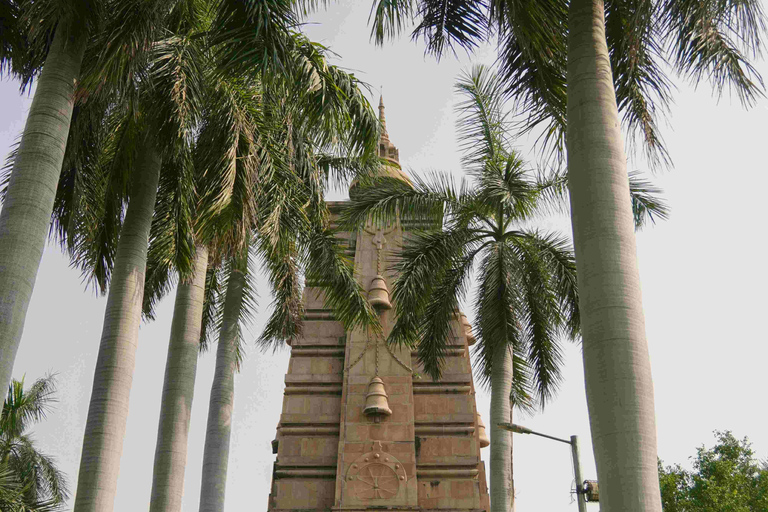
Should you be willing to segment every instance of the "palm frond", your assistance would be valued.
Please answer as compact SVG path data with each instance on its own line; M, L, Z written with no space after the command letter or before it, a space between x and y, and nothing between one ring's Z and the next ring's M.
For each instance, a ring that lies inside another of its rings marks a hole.
M357 280L354 274L353 263L343 252L343 248L336 237L335 232L328 227L320 229L318 225L309 237L305 262L306 266L306 281L313 286L321 286L324 292L326 306L333 309L337 320L343 323L346 329L351 330L360 327L372 327L376 330L380 329L377 315L367 298L365 291Z
M566 3L555 0L542 0L535 2L524 0L491 0L491 21L498 33L499 45L498 63L506 94L514 97L514 110L520 118L518 125L522 133L543 127L537 142L546 158L552 157L559 161L564 160L566 99L565 85L568 8Z
M487 209L489 214L496 217L500 210L508 223L514 221L523 221L536 212L538 191L536 181L530 178L531 173L526 163L516 151L508 151L502 159L494 165L486 165L478 176L478 189L475 200L475 212L481 211L483 204Z
M624 124L630 135L628 139L630 143L637 138L641 139L646 158L652 165L669 164L669 158L658 129L658 117L663 118L668 112L671 99L671 84L663 68L664 61L663 49L659 44L661 37L659 23L658 2L648 2L640 0L608 0L605 5L605 20L606 38L609 49L619 111L623 113Z
M382 45L385 39L393 39L399 35L408 26L414 21L414 16L416 8L414 0L378 0L373 3L371 11L369 15L369 23L371 26L371 37L377 45Z
M493 371L494 356L500 346L513 352L513 390L517 389L520 395L530 394L531 380L529 366L524 356L526 354L524 334L519 316L521 312L522 298L514 278L515 268L509 268L510 259L505 257L506 245L502 242L494 242L483 249L479 266L479 282L475 300L476 335L477 343L475 350L477 372L480 382L488 385Z
M204 109L204 83L203 78L205 66L211 65L204 52L203 43L199 37L172 35L152 43L146 74L152 90L147 93L145 109L152 114L155 131L161 146L180 147L190 146L199 124L199 115Z
M5 202L8 187L10 183L13 167L19 148L21 138L21 134L19 134L11 147L11 150L7 156L5 162L0 170L0 202Z
M264 132L269 133L271 128L265 125L262 113L262 93L258 83L249 80L216 77L209 85L208 105L195 147L194 163L198 179L199 200L197 210L196 230L202 242L217 239L221 241L223 232L235 251L243 247L246 233L257 213L253 195L259 181L269 181L267 174L273 166L279 163L280 149L274 149Z
M663 191L649 181L643 178L641 173L634 171L629 173L630 192L636 231L641 229L650 223L656 223L657 219L666 220L669 216L669 207L662 197Z
M457 105L456 110L458 115L457 126L457 134L463 154L462 159L463 167L478 175L488 164L504 158L506 149L509 145L510 124L505 107L503 93L504 82L493 70L481 65L475 65L470 71L462 74L456 83L455 90L463 99Z
M75 154L68 160L70 166L62 176L62 180L75 180L76 194L68 196L66 188L61 189L54 206L53 234L70 255L72 265L80 269L85 280L95 285L98 290L104 293L109 283L120 229L123 221L124 205L127 200L131 169L143 143L144 131L141 122L127 109L117 108L108 113L105 124L106 135L97 158L82 158ZM72 151L77 151L80 147L75 143ZM99 118L95 116L90 122L98 122Z
M274 298L272 304L272 312L258 340L259 344L266 348L270 346L274 349L278 348L281 342L292 340L300 336L302 332L302 320L304 309L302 299L302 288L300 278L300 262L295 237L283 236L277 247L268 246L267 239L262 239L263 244L260 251L263 255L265 269L269 278Z
M489 23L487 9L487 2L483 0L421 0L419 4L417 16L420 20L411 37L416 40L423 36L428 52L434 54L438 59L449 50L454 53L460 48L470 52L489 37Z
M353 190L350 203L341 210L340 223L343 228L351 229L367 222L388 224L395 221L398 214L406 216L409 220L435 224L440 224L441 217L459 213L464 206L472 200L466 180L461 180L458 184L450 174L435 172L427 174L425 178L415 177L412 184L397 178L382 176L376 177L369 181L363 180Z
M3 406L2 415L0 419L0 431L3 435L16 436L21 436L30 425L45 419L46 415L51 409L52 404L56 402L54 395L56 390L56 374L50 374L35 381L29 389L24 390L24 378L20 381L13 380L9 386L8 393Z
M522 293L520 320L525 333L526 359L531 369L532 385L538 402L542 407L553 397L561 380L561 369L563 362L562 350L558 340L564 322L560 312L566 297L559 296L561 282L556 281L552 274L550 256L553 251L562 257L568 258L569 254L558 247L565 244L565 240L552 237L542 237L537 233L510 233L506 240L508 250L504 251L507 266L520 268L518 285ZM571 250L570 261L571 267L565 267L572 272L568 277L575 278L575 265ZM549 251L541 251L542 246Z
M398 254L394 268L396 273L393 289L393 297L398 315L398 319L389 336L389 343L413 345L422 337L427 305L432 302L432 295L441 280L455 277L446 275L473 263L466 258L475 256L480 240L467 226L453 226L453 229L424 231L409 233L404 246ZM434 358L429 364L432 372L439 360ZM443 292L457 288L444 285ZM457 305L458 299L454 298L448 301ZM446 340L433 339L433 343L441 343Z
M256 291L253 285L253 254L246 249L240 254L222 264L222 278L226 283L226 290L221 300L221 312L217 314L218 323L214 328L219 334L219 344L224 340L233 344L236 356L236 370L240 371L241 364L244 358L245 340L245 331L252 322L253 314L257 307L257 300Z
M220 320L221 304L223 292L223 287L220 269L221 265L213 251L209 251L209 262L206 273L202 320L201 319L200 342L200 352L205 352L211 344L211 339L215 334L215 327L219 324Z
M426 303L418 305L419 320L416 339L411 342L416 344L419 363L424 367L424 371L434 380L440 380L445 360L445 352L452 336L451 329L451 321L457 314L460 304L466 296L477 250L471 250L469 245L461 244L439 274L431 276L435 283L431 285ZM399 341L391 335L390 339L394 342ZM398 311L404 310L398 302Z
M222 0L218 5L216 16L212 24L210 34L211 43L216 53L216 61L222 71L239 73L250 69L277 74L289 67L290 53L295 46L289 30L298 23L292 0Z
M761 0L666 0L661 8L661 20L664 39L677 70L689 78L696 85L705 79L709 80L714 91L720 96L727 90L735 93L743 104L751 106L764 92L764 82L755 67L748 61L748 57L759 55L762 49L762 40L766 32L766 20Z
M307 187L301 186L306 184L296 175L276 177L261 189L260 202L261 207L257 223L259 234L256 244L271 286L273 298L271 314L264 329L257 342L265 348L270 346L274 349L278 348L281 342L289 341L301 335L302 329L303 310L301 276L303 261L303 250L302 239L306 234L310 224L307 204L309 200Z
M164 160L149 239L145 280L143 314L147 319L154 319L154 309L157 303L170 291L173 286L176 273L183 279L187 278L193 270L195 248L194 235L194 207L196 202L192 167L192 163L184 156L174 159L168 158Z
M147 64L150 60L150 52L154 42L161 39L166 27L164 20L175 2L132 0L108 2L110 12L103 29L95 33L92 47L96 49L95 58L85 59L81 78L82 88L92 94L101 94L104 89L108 94L115 93L124 98L135 98L137 84L145 77Z

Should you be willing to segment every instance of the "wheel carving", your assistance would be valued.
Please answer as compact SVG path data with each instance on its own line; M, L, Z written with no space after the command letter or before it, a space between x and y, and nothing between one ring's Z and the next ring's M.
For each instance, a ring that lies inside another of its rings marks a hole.
M359 500L389 500L394 498L400 493L400 489L407 480L407 474L397 459L389 453L383 452L381 442L374 442L372 451L362 455L351 464L346 479L347 489Z

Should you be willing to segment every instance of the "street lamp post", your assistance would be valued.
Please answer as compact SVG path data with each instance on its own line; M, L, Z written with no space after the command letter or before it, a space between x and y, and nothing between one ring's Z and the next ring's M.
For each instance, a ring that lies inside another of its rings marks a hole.
M497 425L503 429L514 433L535 435L570 445L572 453L573 464L576 482L576 499L579 512L587 512L586 503L586 498L582 488L583 482L580 463L578 436L574 435L568 440L537 432L522 426L514 424L509 424L501 423Z

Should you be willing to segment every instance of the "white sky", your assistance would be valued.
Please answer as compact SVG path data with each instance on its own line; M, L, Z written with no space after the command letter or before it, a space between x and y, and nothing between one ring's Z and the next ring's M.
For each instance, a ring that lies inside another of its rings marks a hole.
M768 458L768 435L764 397L767 350L765 325L768 274L760 269L765 260L765 191L768 181L765 150L768 101L764 99L749 112L727 97L713 101L707 85L696 91L680 82L669 125L663 131L675 168L652 178L664 189L672 210L672 219L637 235L648 335L655 384L659 453L664 462L686 462L700 444L711 445L713 429L731 429L737 437L749 436L760 459ZM390 138L400 149L401 161L409 172L439 169L459 173L452 86L458 73L471 62L492 61L493 54L486 49L475 60L446 58L438 64L407 38L378 49L369 42L367 23L370 2L348 1L335 3L328 12L312 17L321 24L308 27L310 37L329 46L342 57L342 64L376 89L383 85ZM26 374L28 382L51 370L59 373L59 403L48 419L34 430L39 448L56 456L74 489L105 301L84 288L78 274L54 246L46 248L15 368L16 379ZM288 351L264 354L252 347L238 376L227 494L227 511L265 510L274 458L270 446L280 414ZM157 321L142 326L115 510L129 512L148 508L160 398L173 303L173 293L161 304ZM572 476L568 446L531 436L516 436L514 459L518 510L573 511L576 507L569 492ZM564 383L557 399L541 414L517 420L528 427L562 437L580 435L585 478L595 478L590 440L579 346L568 345ZM205 354L200 360L192 420L183 510L197 510L208 398L213 373L214 353ZM0 151L5 155L23 126L31 98L19 95L16 83L0 81ZM270 297L264 290L253 330L254 339L265 319ZM478 391L478 405L488 425L489 395L484 390ZM548 220L547 228L570 232L567 218ZM756 66L768 78L768 65L762 60ZM375 107L379 92L373 91L371 99Z

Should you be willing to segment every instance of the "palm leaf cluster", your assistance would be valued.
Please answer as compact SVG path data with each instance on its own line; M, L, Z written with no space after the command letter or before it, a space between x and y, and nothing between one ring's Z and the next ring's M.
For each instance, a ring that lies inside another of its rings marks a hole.
M54 459L38 451L29 431L31 426L45 418L55 400L55 376L50 375L37 380L28 388L24 390L24 379L18 381L14 380L9 388L0 419L0 510L14 512L43 512L60 509L68 497L67 482L65 477L56 466Z
M609 50L618 107L631 141L637 142L652 165L670 162L659 129L669 110L673 89L667 70L671 68L695 85L708 79L718 96L730 90L745 104L750 105L763 94L764 82L749 60L760 55L767 22L760 0L729 2L713 0L605 0L605 35ZM492 42L498 46L498 62L505 85L505 92L514 98L523 131L538 129L544 153L554 152L561 157L565 147L566 81L569 11L568 2L557 1L497 0L377 0L373 5L371 37L379 44L411 28L413 39L424 38L428 52L439 56L462 49L470 52L481 43Z
M216 38L227 9L239 9L238 4L213 6L213 2L176 2L163 7L143 2L120 7L120 24L101 33L85 68L54 207L51 235L60 242L86 280L104 294L108 289L118 239L130 193L131 173L147 129L158 135L164 155L150 244L145 295L145 315L152 319L156 302L174 286L176 271L182 279L189 275L196 242L223 249L211 253L216 268L248 247L249 231L257 226L277 245L277 226L282 222L282 235L308 230L310 217L302 210L312 197L318 227L314 228L312 251L326 259L323 271L334 268L349 280L342 291L328 298L341 308L350 292L361 293L352 286L350 264L326 265L338 256L338 249L330 252L327 213L323 210L322 189L330 183L340 183L373 169L378 124L354 76L326 63L326 49L281 25L286 39L278 44L271 59L280 73L251 61L248 68L235 66L224 58ZM360 298L354 311L340 312L342 319L351 322L376 320ZM297 195L284 189L293 179L308 187L299 203ZM271 218L260 218L259 206L270 204ZM210 290L211 308L205 318L213 318L216 287ZM13 162L12 154L2 180L7 185ZM277 14L292 18L276 1ZM274 189L275 182L283 183L283 189ZM225 276L211 281L225 283ZM245 37L252 28L240 32Z

